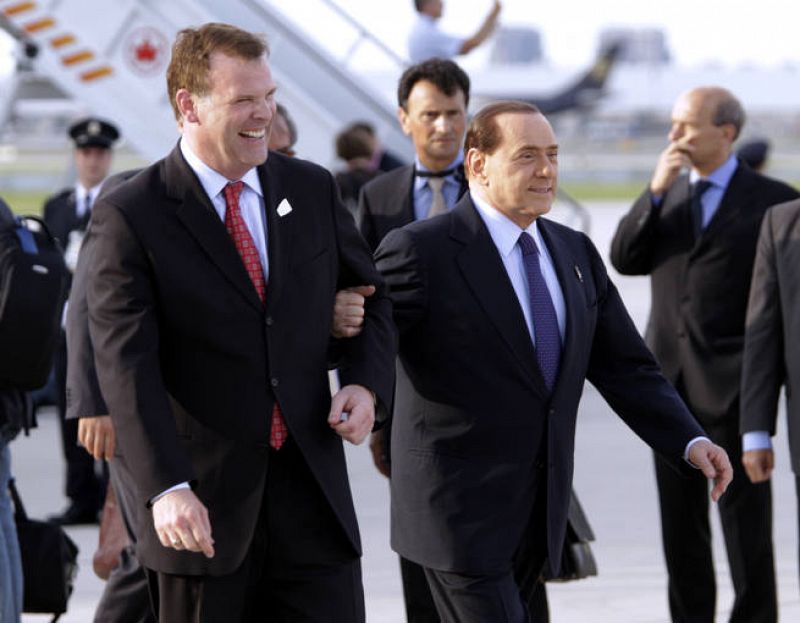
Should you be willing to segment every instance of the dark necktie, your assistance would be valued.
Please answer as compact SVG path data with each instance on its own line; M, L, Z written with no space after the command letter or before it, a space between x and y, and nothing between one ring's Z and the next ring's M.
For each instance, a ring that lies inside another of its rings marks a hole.
M528 233L524 232L519 236L519 243L521 250L529 287L530 307L534 325L535 349L538 363L548 389L552 391L558 374L561 349L561 338L555 308L541 271L539 259L539 250L533 238Z
M92 201L90 193L87 192L84 199L84 209L82 214L79 219L80 224L80 228L85 230L87 228L91 215Z
M257 248L242 216L239 202L239 198L244 185L242 181L226 184L224 194L226 204L225 221L225 226L232 239L260 299L264 304L266 292L266 284L260 259ZM278 451L288 436L288 431L279 406L276 400L272 413L269 445Z
M703 216L702 197L707 190L714 184L710 181L701 179L694 183L691 188L691 210L693 222L695 238L699 238L703 230Z

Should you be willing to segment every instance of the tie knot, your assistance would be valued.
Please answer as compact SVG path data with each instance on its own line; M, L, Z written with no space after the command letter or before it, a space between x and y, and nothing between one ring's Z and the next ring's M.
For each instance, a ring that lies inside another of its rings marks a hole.
M713 186L712 181L701 179L693 184L692 193L693 196L700 197L710 188Z
M244 185L243 181L236 181L238 182L228 183L224 189L224 194L226 202L226 207L235 209L239 207L239 198Z
M538 246L532 236L526 232L521 232L518 242L522 251L523 256L534 254L538 255Z

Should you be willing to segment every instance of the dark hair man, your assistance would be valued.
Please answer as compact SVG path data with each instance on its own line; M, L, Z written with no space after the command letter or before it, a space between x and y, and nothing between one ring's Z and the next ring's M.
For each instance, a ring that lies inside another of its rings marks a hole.
M771 536L771 495L768 483L752 484L743 472L739 420L740 385L745 315L759 227L766 208L799 195L793 188L755 173L741 164L731 152L746 115L739 101L727 90L717 87L700 87L682 94L674 105L668 146L662 152L648 187L620 223L612 243L611 262L622 274L651 276L652 308L645 337L669 381L673 383L693 414L712 440L727 450L734 468L734 481L718 506L736 595L730 621L775 621L778 613ZM716 593L705 482L698 474L689 479L676 476L660 457L655 458L660 498L663 545L669 579L669 603L673 621L713 621Z

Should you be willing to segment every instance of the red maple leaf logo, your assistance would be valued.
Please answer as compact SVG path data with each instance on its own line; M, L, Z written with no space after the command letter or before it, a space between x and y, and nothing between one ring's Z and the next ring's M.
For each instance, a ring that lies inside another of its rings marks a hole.
M144 62L151 62L155 60L159 50L147 40L144 40L143 42L135 47L135 53L137 61Z

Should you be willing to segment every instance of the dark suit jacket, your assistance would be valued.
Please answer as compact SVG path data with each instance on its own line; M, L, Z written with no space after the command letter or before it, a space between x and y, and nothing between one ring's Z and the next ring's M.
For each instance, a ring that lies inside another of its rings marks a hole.
M405 374L398 376L392 436L392 546L403 556L430 568L469 573L496 572L507 568L531 514L536 481L546 474L549 560L558 562L563 545L572 476L576 412L584 381L587 377L635 432L668 458L679 460L689 440L702 433L671 386L666 382L630 319L593 245L584 235L541 218L538 223L555 264L567 308L566 335L559 378L552 396L548 396L521 309L497 249L467 194L451 213L415 223L389 233L376 252L376 262L389 285L400 336L400 358Z
M356 554L361 552L341 440L326 423L331 401L326 366L335 291L345 286L376 282L379 291L367 301L365 330L342 345L342 382L360 384L375 391L382 407L389 403L396 338L385 288L350 217L338 202L332 176L317 166L273 153L258 171L265 194L270 270L264 310L227 230L177 147L173 152L97 202L92 219L94 257L88 269L87 294L91 332L102 394L106 398L118 439L117 466L129 472L135 485L136 510L141 516L137 553L144 566L169 573L225 575L238 567L248 550L261 504L267 467L270 415L277 400L287 425ZM208 507L217 552L214 558L162 548L153 529L148 503L153 496L182 481L190 481L201 501ZM293 210L281 218L276 210L284 198ZM298 540L298 546L314 550L313 538Z
M108 408L101 393L95 365L94 353L89 332L88 306L86 298L88 268L93 262L93 234L90 220L83 239L74 275L67 308L66 337L68 358L66 380L66 419L72 419L109 415ZM122 183L137 174L140 170L131 170L114 175L105 181L99 197L103 197Z
M695 241L690 208L688 176L681 176L668 190L660 207L653 206L649 192L645 192L619 224L611 249L611 263L622 274L651 276L652 307L645 338L662 367L667 378L681 389L695 416L703 423L726 421L737 422L746 307L760 221L768 207L798 196L798 192L783 183L767 178L740 164L732 178L716 213L700 237Z
M747 315L742 382L741 415L741 433L759 430L774 434L776 429L777 405L781 386L786 385L789 444L793 471L800 475L800 405L797 400L800 389L800 263L800 199L771 208L766 213L759 236Z
M47 225L52 235L58 239L65 250L69 240L69 233L76 230L84 230L88 222L88 215L84 217L78 217L76 210L76 196L74 188L70 188L61 191L47 200L43 210L43 219Z
M376 249L387 233L416 220L413 199L414 165L409 165L392 170L377 177L366 184L363 188L360 197L358 214L359 230L371 249ZM459 198L468 190L467 183L463 181Z

